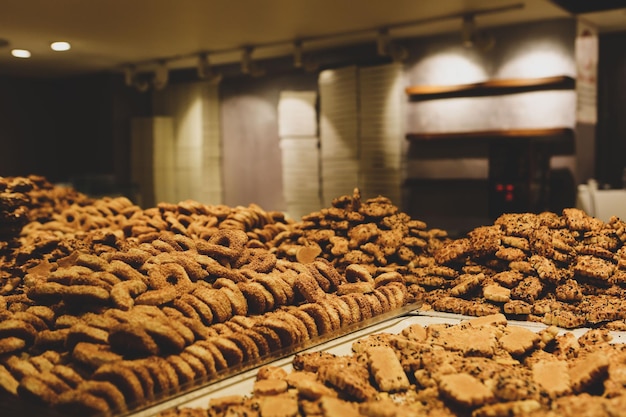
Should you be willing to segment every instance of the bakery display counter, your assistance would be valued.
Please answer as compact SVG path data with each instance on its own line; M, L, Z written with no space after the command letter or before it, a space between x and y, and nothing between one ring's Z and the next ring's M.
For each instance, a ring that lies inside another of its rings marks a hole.
M415 306L409 306L400 311L386 315L349 328L345 332L319 339L298 347L274 355L275 359L270 358L236 374L224 379L207 385L163 402L129 414L133 417L150 417L172 408L205 408L211 399L232 395L252 394L253 386L259 369L265 366L274 367L280 367L288 371L293 370L292 361L296 354L300 353L325 351L335 354L345 355L350 354L350 343L364 337L379 332L396 332L400 325L410 318L415 311ZM434 317L428 321L452 323L461 319L444 318Z
M0 179L0 343L0 391L5 415L55 415L108 416L161 413L200 400L275 363L303 358L301 351L321 349L381 328L390 320L455 320L486 316L518 321L548 337L591 327L599 342L626 328L626 223L614 216L606 222L570 207L559 213L505 213L489 225L480 226L453 240L446 232L404 214L385 196L362 200L359 190L335 199L331 206L292 222L279 212L266 211L256 205L232 207L187 201L142 209L124 197L91 199L72 190L56 188L40 177ZM481 338L461 338L465 347L456 344L459 352L471 349ZM328 374L322 385L338 388L341 378ZM613 380L611 395L620 397L624 386ZM508 330L500 328L488 337L499 342ZM436 402L459 393L445 388ZM599 380L606 381L608 366L601 365ZM471 402L475 410L492 403ZM492 408L475 415L498 415ZM583 392L581 383L570 387L575 393ZM330 400L329 407L352 406ZM411 383L418 382L416 374L408 374ZM436 337L427 344L439 347ZM427 377L423 384L439 383Z
M321 415L401 415L419 412L423 415L439 412L445 415L471 416L550 415L549 410L558 410L557 415L571 417L599 406L618 414L624 391L617 373L621 368L626 332L584 328L565 330L535 322L508 320L500 313L479 318L455 314L415 310L401 317L392 318L213 385L180 400L177 404L166 403L134 416L201 416L209 410L209 415L221 416L230 413L263 412L266 408L279 402L292 405L284 407L285 415L318 415L313 410L321 410ZM343 372L343 377L334 375L333 371Z

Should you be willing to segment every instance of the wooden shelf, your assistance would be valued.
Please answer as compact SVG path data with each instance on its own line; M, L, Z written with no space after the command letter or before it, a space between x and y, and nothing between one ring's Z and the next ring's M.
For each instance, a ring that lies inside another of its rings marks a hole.
M481 131L454 132L432 133L410 133L406 134L406 139L412 141L431 141L454 140L479 140L498 139L531 138L547 138L570 137L574 134L572 128L559 128L529 129L509 129Z
M438 85L410 86L405 89L407 95L414 99L430 99L451 97L474 96L506 94L540 90L559 89L573 89L575 86L575 79L568 76L551 76L553 77L500 79L490 80L484 82L452 85Z

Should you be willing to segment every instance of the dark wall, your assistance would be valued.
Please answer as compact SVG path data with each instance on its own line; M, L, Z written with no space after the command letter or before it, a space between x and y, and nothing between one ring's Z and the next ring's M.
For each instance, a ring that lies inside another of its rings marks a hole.
M59 178L60 159L64 151L57 139L59 135L58 117L60 113L58 106L51 106L51 98L54 94L51 85L45 81L21 79L0 78L0 176L25 175L33 173L53 176Z
M120 76L104 73L67 78L47 79L0 78L0 176L12 176L33 174L44 175L52 182L65 182L76 181L82 185L105 177L111 186L124 188L129 176L128 159L130 117L149 113L149 96L140 94L124 86Z
M626 47L626 32L600 35L600 53L598 83L598 116L596 151L596 177L598 181L619 188L623 186L622 176L626 165Z

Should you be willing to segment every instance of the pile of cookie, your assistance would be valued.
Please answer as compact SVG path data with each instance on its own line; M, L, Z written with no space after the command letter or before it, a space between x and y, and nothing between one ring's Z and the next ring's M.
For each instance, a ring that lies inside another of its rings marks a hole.
M576 209L565 209L562 214L504 214L491 225L478 227L460 239L451 239L443 229L428 229L425 223L411 218L383 196L362 201L359 191L335 199L331 206L293 221L276 211L266 211L255 204L233 207L186 201L143 209L124 197L92 199L65 187L55 187L40 177L4 179L2 207L12 216L25 212L19 227L10 227L11 243L0 252L0 392L24 404L24 400L66 413L71 409L87 415L125 412L219 379L327 336L335 336L387 313L398 314L406 305L475 316L498 314L569 328L592 325L612 329L626 329L626 223L616 218L605 224Z
M561 333L553 325L537 332L508 323L504 315L496 314L455 324L407 325L399 334L379 333L364 337L352 344L352 354L344 356L322 351L302 353L294 356L292 372L280 367L268 366L259 369L251 393L211 398L205 408L184 407L162 411L158 417L283 416L354 416L385 417L389 416L534 417L622 416L626 405L626 345L612 344L610 331L597 329L586 331L579 339L569 332Z
M48 221L52 215L69 206L76 203L89 204L92 200L85 195L70 187L55 186L44 177L35 175L24 177L0 177L0 241L6 242L19 236L23 226L32 221Z
M369 320L400 309L413 301L401 273L391 270L373 271L360 265L348 266L341 272L326 258L316 256L296 261L279 258L266 244L291 226L282 213L265 211L253 204L247 207L210 206L188 201L142 209L123 197L97 199L88 204L76 202L24 226L17 245L1 266L12 273L0 292L0 390L6 403L38 405L65 415L108 415L128 412L227 376L326 337L334 337Z
M441 229L428 229L425 222L412 218L398 209L387 197L380 196L362 201L359 189L355 189L352 195L344 195L333 200L331 207L303 216L301 221L291 224L288 229L280 233L267 243L268 247L281 258L293 260L306 260L308 256L321 257L330 261L340 272L350 265L358 264L367 268L373 273L392 270L404 273L411 267L433 265L434 261L431 254L449 239L446 231Z
M32 190L33 184L28 179L19 177L13 178L8 178L0 177L0 251L5 250L8 246L19 234L23 226L29 222L28 212L30 203L30 199L27 193Z
M614 217L607 223L595 218L576 208L565 208L561 215L554 213L510 213L500 216L492 225L477 227L464 237L449 241L433 252L437 267L413 268L407 281L418 286L418 291L423 293L425 302L436 310L476 316L501 312L512 318L542 322L566 328L603 325L616 329L626 329L626 307L626 222Z

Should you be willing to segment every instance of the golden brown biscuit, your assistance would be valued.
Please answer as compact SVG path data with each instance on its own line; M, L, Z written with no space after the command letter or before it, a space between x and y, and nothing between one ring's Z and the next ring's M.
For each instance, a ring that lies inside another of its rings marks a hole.
M227 367L232 367L240 365L243 363L244 355L238 345L228 338L219 336L209 339L219 350L222 354L227 363Z
M37 330L29 323L23 320L13 318L9 318L0 322L0 339L12 337L22 339L27 345L31 345L34 341L37 333Z
M142 327L156 343L160 352L171 353L176 353L182 351L186 344L186 342L182 335L169 325L167 319L159 319L155 318L151 319L148 318L142 321Z
M340 285L337 290L337 295L344 295L352 293L370 293L374 291L374 287L373 283L364 281L358 281L360 282L347 283Z
M105 400L111 413L122 413L127 411L127 406L124 395L121 392L115 385L107 381L84 381L76 387L76 390L88 393L98 398Z
M410 384L409 380L393 348L386 346L371 346L366 351L368 357L370 370L373 375L379 389L384 392L393 392L405 390L409 388Z
M293 316L303 324L306 328L306 332L305 339L311 339L317 337L319 334L317 325L315 320L309 314L302 310L296 307L287 307L286 311Z
M203 301L195 294L185 294L180 297L177 301L175 305L180 306L184 303L192 307L195 311L194 316L197 316L205 325L209 326L214 323L214 317L213 312L209 306Z
M351 283L366 282L374 285L374 280L369 270L366 266L357 264L349 264L345 269L345 276L348 282Z
M353 293L345 295L341 297L348 302L348 299L353 300L358 306L361 316L361 320L366 320L372 318L374 314L373 313L369 301L365 298L363 294Z
M504 350L508 352L513 356L519 357L525 354L538 345L541 340L540 336L536 333L523 327L515 326L509 326L504 329L504 335L499 338L500 345Z
M532 306L529 304L521 300L512 300L505 303L502 308L504 313L512 315L527 315L531 314L532 310Z
M194 307L181 299L186 296L184 295L176 299L171 302L172 309L177 311L181 313L184 317L196 320L199 322L203 322L203 319ZM165 306L161 309L165 312L168 311L171 315L173 312L169 310L170 306Z
M324 301L320 302L321 305L335 310L339 318L341 327L348 326L354 323L353 316L348 304L339 297L334 295L327 297Z
M287 393L277 395L260 397L259 402L259 410L261 415L275 417L295 417L298 413L298 405L297 396Z
M69 328L62 328L57 330L44 330L37 333L36 338L34 345L38 350L46 350L50 349L55 350L60 350L64 349L65 344L67 337L69 333Z
M322 288L317 280L309 273L300 273L295 283L295 287L296 289L303 299L310 303L314 303L318 301L323 299L326 295L325 291Z
M443 396L464 407L472 408L493 402L495 398L493 392L488 388L478 379L466 373L460 373L456 374L441 375L438 385L440 391Z
M49 371L64 381L69 387L74 388L80 384L84 379L76 370L66 365L61 364L57 364Z
M357 369L359 365L353 364L351 368L346 367L344 364L334 363L323 363L318 370L318 376L323 382L333 387L347 397L356 399L361 401L369 399L376 395L377 391L369 382L369 374L366 369L364 374L362 369Z
M579 358L569 369L569 373L572 390L577 394L599 380L606 378L609 365L609 359L602 351L596 351L582 358Z
M134 306L134 298L145 292L148 288L147 284L140 280L131 280L129 281L123 281L118 283L113 286L110 293L112 301L117 308L124 310L128 310Z
M34 376L38 376L40 373L34 365L29 361L20 357L21 356L11 355L3 361L4 364L7 368L16 378L21 379L29 375Z
M250 338L254 343L259 351L259 357L261 358L265 357L271 353L272 351L266 337L252 329L246 329L242 332L242 336L243 335Z
M166 286L161 288L153 290L149 290L140 294L135 298L134 303L140 305L144 305L159 306L167 303L172 301L177 298L179 294L175 286Z
M205 367L202 361L194 355L188 352L184 351L180 353L179 352L178 356L189 365L192 370L194 375L193 380L193 385L204 382L209 380L209 376Z
M66 340L66 348L71 351L78 342L85 342L101 344L108 344L109 333L107 331L100 329L82 323L78 323L70 327Z
M249 314L261 314L273 309L274 305L274 299L271 293L265 289L263 285L257 282L251 281L249 282L244 282L238 283L238 286L245 298L248 306Z
M259 396L276 395L281 394L286 392L288 388L288 384L285 380L277 379L262 379L254 382L253 390L253 394Z
M199 285L193 292L192 294L204 302L211 310L213 314L213 320L217 323L221 323L231 318L233 314L231 303L225 293L216 289L208 288Z
M348 297L345 295L339 297L340 301L345 304L348 308L350 313L352 323L360 323L364 318L360 306L354 297Z
M322 396L319 401L320 407L324 416L329 416L327 417L335 416L356 417L361 416L359 409L356 404L337 398L333 395L334 396Z
M512 401L503 403L491 404L480 407L472 412L472 417L501 417L523 415L529 414L540 409L541 405L537 400L531 399L526 400Z
M43 319L36 315L27 311L19 311L12 314L12 318L16 320L20 320L25 322L31 325L37 332L49 329L49 325Z
M239 315L243 316L247 315L248 311L248 305L246 299L241 291L237 285L232 281L228 279L224 278L217 278L213 284L213 287L222 291L226 294L228 298L231 303L233 315ZM294 300L288 301L290 302Z
M187 361L178 355L171 355L166 357L166 361L169 363L176 373L176 377L178 381L178 386L176 391L181 391L185 390L189 388L193 382L196 374Z
M113 351L125 354L144 356L151 355L157 355L160 351L158 344L156 342L141 325L134 323L121 323L111 330L108 341Z
M6 367L0 364L0 388L6 392L13 395L17 396L17 390L19 383L17 379L13 375Z
M56 408L67 415L110 415L111 411L109 404L106 400L98 396L82 390L73 389L62 393L58 398L56 402Z
M48 375L38 374L40 375L28 375L21 379L17 389L19 397L26 399L35 401L37 403L50 405L54 405L57 400L57 396L65 391L70 390L70 387L52 374Z
M551 399L571 392L570 376L569 375L567 362L558 360L540 360L532 365L532 374L533 380Z
M256 281L262 284L272 295L276 306L288 305L288 301L287 296L283 288L286 284L280 278L267 275L256 277Z
M76 344L71 352L72 358L80 364L84 365L93 369L97 368L104 364L116 362L121 360L123 356L117 353L113 352L107 344L98 344L86 342L80 342Z
M213 356L213 360L215 364L215 368L218 373L223 371L229 367L228 362L221 350L213 341L216 338L211 338L207 340L197 341L196 343L210 352Z
M12 336L6 336L0 340L0 355L13 353L18 352L22 350L27 347L26 341L24 339Z
M264 339L268 347L268 352L275 352L279 350L283 347L282 342L280 337L276 331L268 327L262 325L258 325L249 330L259 335Z
M482 290L484 298L489 301L496 303L505 303L510 301L510 297L511 291L507 288L503 287L498 284L489 284L484 286Z
M242 363L246 363L254 361L260 358L261 353L257 344L253 338L248 334L244 333L245 331L240 331L224 337L234 343L242 353L243 356Z

